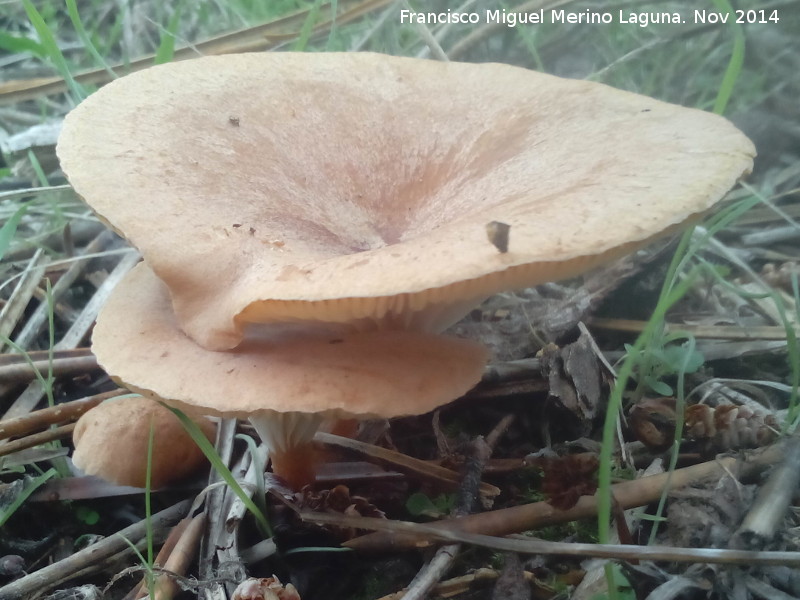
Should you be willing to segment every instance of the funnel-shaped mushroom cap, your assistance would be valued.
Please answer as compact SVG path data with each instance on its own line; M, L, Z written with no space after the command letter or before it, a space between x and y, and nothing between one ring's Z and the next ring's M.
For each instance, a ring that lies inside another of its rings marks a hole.
M363 53L341 54L274 53L210 57L158 66L117 80L90 97L66 118L58 147L63 169L79 194L144 253L145 260L168 286L181 328L203 346L215 349L232 348L242 340L244 323L316 319L336 323L370 320L413 329L441 330L491 293L571 276L623 253L709 209L751 167L754 149L750 141L723 118L589 82L562 79L506 65L445 63ZM510 225L508 252L501 252L487 239L486 225L494 221Z
M271 343L244 344L232 352L212 352L194 343L176 325L166 287L143 262L137 265L115 289L100 316L93 335L93 350L104 369L131 389L193 411L217 415L245 418L259 411L268 411L387 417L424 413L463 394L480 380L488 352L476 342L413 332L370 332L310 339L296 336Z

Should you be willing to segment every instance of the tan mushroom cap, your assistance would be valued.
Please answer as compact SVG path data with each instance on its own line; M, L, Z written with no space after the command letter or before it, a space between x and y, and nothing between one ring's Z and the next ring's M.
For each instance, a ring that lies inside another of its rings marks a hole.
M192 474L206 462L205 457L174 414L165 407L149 398L137 396L112 399L89 410L79 419L73 432L74 451L72 459L75 465L89 475L95 475L119 485L145 487L146 481L148 447L151 421L153 425L153 446L151 466L151 488L159 488ZM206 419L200 418L195 421L210 440L214 437L215 425Z
M313 339L299 337L243 345L232 352L212 352L196 344L177 327L166 288L145 263L138 264L114 290L98 320L93 336L93 350L104 369L131 389L181 407L210 414L244 418L261 411L388 417L424 413L463 394L480 380L488 352L476 342L416 332L374 332Z
M79 194L144 253L145 260L168 286L181 327L201 345L214 349L234 348L241 341L245 323L316 319L331 322L376 322L380 326L440 331L491 293L571 276L624 253L710 209L751 166L755 147L724 118L588 82L562 79L507 65L446 63L363 53L321 54L266 53L211 57L157 66L114 81L86 100L66 118L57 150L63 169ZM493 220L511 225L509 252L501 253L487 239L485 226Z

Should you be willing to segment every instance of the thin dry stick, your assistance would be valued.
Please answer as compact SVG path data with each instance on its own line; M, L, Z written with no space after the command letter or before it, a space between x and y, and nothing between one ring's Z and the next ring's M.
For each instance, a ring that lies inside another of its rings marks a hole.
M40 302L36 309L28 319L21 331L14 340L17 347L26 349L31 345L34 338L39 335L40 330L48 318L49 308L47 302ZM8 418L21 416L30 412L41 399L43 392L42 386L37 379L36 381L31 382L6 411L3 417ZM81 260L73 263L61 276L52 289L52 298L55 302L60 296L68 291L84 270L86 261ZM88 244L84 251L85 255L93 254L101 250L113 240L113 234L109 231L104 231ZM0 384L0 396L13 389L8 385Z
M0 354L0 366L16 364L28 364L28 362L39 362L49 360L51 352L48 350L29 351L24 354L18 353L10 353ZM73 358L92 356L91 349L86 347L66 350L54 350L52 353L52 359Z
M75 422L38 433L29 435L20 439L12 441L0 446L0 456L5 456L21 450L34 447L49 442L70 437L75 427Z
M223 487L219 485L223 480L215 469L209 473L208 485L210 489L205 498L206 513L209 519L205 534L201 540L198 564L199 577L203 580L213 580L216 575L219 566L217 560L219 539L225 535L225 517L227 513L227 486ZM230 465L233 447L233 442L237 424L235 419L221 419L217 429L217 438L215 447L224 465ZM215 582L205 589L205 598L226 598L227 593L223 582Z
M734 534L729 544L730 548L759 549L766 547L773 540L789 509L793 497L800 483L800 439L792 437L785 444L785 455L783 461L774 469L766 483L762 486L752 507L739 528Z
M771 600L797 600L797 596L788 594L779 589L772 586L767 583L756 578L751 575L749 575L745 578L747 589L754 594L749 597L764 598Z
M28 239L23 243L9 250L4 256L5 262L20 262L30 259L39 248L51 248L54 252L65 253L65 247L63 231L54 231L49 234L38 235ZM106 228L103 224L91 217L87 218L78 218L70 223L71 235L73 246L83 247L87 244ZM18 190L7 193L29 195L33 193L39 194L50 191L57 192L71 190L71 186L65 185L46 188L39 188ZM69 258L54 259L45 255L49 260L46 265L47 269L57 268L66 265L65 261L74 260L75 255L74 250ZM9 284L10 280L0 285L0 289ZM41 280L41 276L37 281Z
M52 369L53 376L57 377L85 373L99 368L95 356L83 356L71 358L55 358L51 361L47 360L9 364L0 366L0 383L19 383L33 380L38 374L47 373Z
M452 23L449 24L445 24L437 28L434 36L437 43L441 43L441 40L445 39L448 34L452 29L460 26L460 24ZM467 0L454 9L453 12L462 13L469 12L469 9L479 0ZM415 54L417 58L427 58L430 54L430 48L426 46Z
M235 504L239 502L239 496L227 485L223 488L224 496L222 510L211 517L215 519L215 523L222 527L214 538L217 547L215 559L217 565L225 565L226 580L224 584L226 592L230 595L234 590L237 584L247 576L239 552L239 541L241 520L231 520ZM252 463L249 453L241 456L230 467L231 473L235 475L245 493L251 493L248 489L249 485L241 479L243 473L247 472L246 462ZM210 526L208 531L215 531ZM255 486L251 487L255 492ZM206 514L210 514L207 509Z
M408 586L402 596L403 600L421 600L428 597L432 589L438 584L445 573L449 570L460 551L461 547L461 543L451 543L439 547L434 555L420 570Z
M641 560L760 566L781 566L800 567L800 552L754 551L715 549L681 548L662 546L640 546L613 544L597 544L556 542L528 539L497 537L438 527L432 525L367 517L350 517L335 513L319 513L300 511L301 518L309 522L333 525L346 528L373 529L379 531L408 534L415 537L431 537L445 543L460 542L507 552L526 554L559 555L623 560L630 561Z
M421 600L427 597L432 589L442 578L452 565L461 548L459 543L442 545L434 555L421 569L410 583L403 598L407 600ZM456 505L451 516L456 518L469 514L473 505L478 492L478 484L480 480L480 473L487 454L479 445L484 440L479 440L477 445L473 444L471 455L468 459L466 471L458 497ZM474 472L476 469L479 471L476 476Z
M171 600L181 589L174 580L174 575L184 575L193 561L198 551L199 542L206 523L206 516L204 512L193 517L175 546L164 566L166 573L161 574L156 582L155 595L155 600Z
M383 448L348 438L318 431L315 435L315 441L345 448L387 463L391 465L399 471L412 473L417 476L448 484L456 489L460 483L460 477L457 472L437 465L432 465L425 461ZM495 497L501 492L497 487L486 483L480 483L480 494L489 497Z
M482 378L482 383L494 383L520 379L525 379L534 377L541 378L541 361L537 358L530 358L490 364L485 369Z
M485 582L493 582L497 580L499 576L499 572L493 569L487 568L480 568L466 575L455 577L437 584L432 591L434 597L450 598L463 593L467 592L477 585L485 584ZM377 600L404 600L404 592L401 591L384 596ZM529 582L534 581L534 575L528 571L524 571L524 579Z
M482 378L482 383L496 384L520 380L541 380L541 361L537 358L528 358L511 361L494 363L487 366L484 371ZM786 346L785 335L782 340L747 340L743 342L722 342L716 341L706 344L699 343L698 348L709 360L719 360L739 357L745 352L770 352ZM616 351L602 353L602 358L598 357L604 364L614 363L624 356L624 352ZM476 389L468 393L469 397L476 394Z
M129 252L122 257L111 273L99 287L81 312L78 318L55 346L55 350L73 349L79 346L88 333L94 322L100 309L116 285L139 260L139 255L135 252ZM21 416L31 411L40 401L44 393L44 388L39 381L35 380L20 394L5 414L5 418ZM62 283L63 277L53 288L55 300L55 290Z
M16 327L30 301L34 291L38 286L44 274L45 270L42 249L38 249L31 259L11 295L0 312L0 337L8 338ZM0 351L6 345L0 341Z
M53 588L87 568L110 556L123 552L134 552L126 540L135 544L143 539L148 528L159 530L170 526L185 516L191 505L191 500L185 500L151 516L149 520L145 519L97 542L66 558L27 575L0 588L0 600L18 600L22 598L29 598Z
M493 363L488 365L485 369L482 378L482 383L497 383L528 379L541 379L541 360L538 358L527 358L510 361ZM598 358L607 368L610 363L619 360L625 353L616 351L612 351L598 354ZM583 323L579 323L579 327L583 326Z
M439 43L423 22L415 21L416 28L420 35L420 36L430 50L432 56L437 60L445 62L449 62L449 59ZM403 0L402 5L409 11L413 13L413 11L407 1Z
M0 439L23 436L50 426L75 420L87 411L107 399L128 393L126 389L115 390L75 400L32 412L24 416L0 421Z
M514 414L508 414L502 418L490 433L486 437L486 444L490 450L490 455L494 449L501 436L505 434L513 423L516 417ZM491 457L487 456L487 460Z
M771 244L789 240L795 240L800 238L800 229L793 225L792 226L774 227L760 231L741 235L741 242L745 245L756 245L758 246Z
M157 555L154 561L154 565L164 565L187 527L192 520L190 517L186 517L177 523L171 530L168 536ZM143 578L122 600L135 600L139 598L147 583L147 578Z
M78 314L74 308L68 304L60 301L58 302L53 302L52 309L53 314L56 319L66 323L71 323L76 319ZM47 302L47 292L40 286L33 290L33 299L43 302ZM48 268L48 274L53 271L57 271L57 269L49 270Z
M49 308L46 302L41 302L24 326L22 330L14 339L15 344L24 349L28 348L38 335L48 318ZM85 269L86 261L82 260L73 263L59 278L52 288L52 298L54 302L69 290ZM109 231L104 231L87 245L83 254L90 255L102 250L114 239L114 235Z
M707 479L720 478L731 472L740 477L752 477L783 458L783 444L776 444L763 450L752 453L750 460L742 461L735 457L729 457L675 470L670 474L664 473L612 485L613 495L624 509L639 507L659 499L669 479L671 490ZM500 536L545 526L596 516L597 501L595 496L583 496L570 510L559 510L546 502L539 502L467 516L460 519L435 522L429 525L437 530L470 532ZM343 545L360 550L412 549L430 545L430 540L389 532L377 532L348 541Z
M488 442L480 438L473 441L465 465L464 473L456 504L451 516L455 518L466 516L472 512L477 501L483 470L487 461L490 457L494 446L513 421L513 415L506 415L495 427L487 437ZM451 567L460 550L461 544L446 544L439 548L432 558L410 583L404 596L404 600L421 600L427 597L431 591Z
M781 326L750 326L744 327L740 326L718 325L664 324L666 333L677 330L687 332L700 339L749 340L786 340L786 329ZM617 331L640 332L646 327L648 322L630 319L594 318L587 320L592 327ZM796 333L800 334L800 329L796 328Z
M123 255L112 271L104 280L81 311L78 317L55 346L56 350L73 349L79 346L86 336L93 325L100 310L116 286L139 261L141 257L138 252L133 251Z

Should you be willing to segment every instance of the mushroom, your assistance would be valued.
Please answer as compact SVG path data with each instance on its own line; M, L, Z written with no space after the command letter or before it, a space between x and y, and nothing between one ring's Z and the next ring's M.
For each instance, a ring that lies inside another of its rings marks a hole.
M57 150L64 171L78 193L113 227L140 249L146 263L129 274L104 309L93 337L100 364L129 387L180 406L197 406L212 414L248 417L271 448L276 470L296 482L309 478L302 466L281 460L299 454L323 416L390 416L425 412L460 395L478 379L486 353L471 344L436 335L492 293L572 276L639 247L706 213L752 165L753 144L723 118L592 83L566 80L506 65L444 63L372 54L276 53L216 56L157 66L114 81L83 102L66 118Z
M206 461L205 456L185 430L177 417L167 408L149 398L127 396L108 400L89 410L79 419L73 432L74 451L72 459L74 464L86 474L95 475L119 485L145 487L151 425L153 428L153 443L151 457L151 488L160 488L172 482L180 480L197 471ZM200 418L194 420L210 440L214 439L216 427L208 419Z
M567 80L507 65L447 63L363 53L263 53L207 57L161 65L118 79L84 101L65 120L57 151L68 180L98 213L142 251L145 260L167 286L180 327L200 345L213 350L237 348L255 323L312 322L345 324L350 329L407 329L440 332L492 293L570 277L627 252L706 213L752 165L754 145L724 118L589 82ZM507 248L487 239L487 224L507 225Z
M479 381L487 358L486 349L474 342L437 335L404 331L351 333L323 336L296 335L246 342L232 352L214 352L196 344L180 330L172 310L166 286L145 263L139 263L113 291L98 320L93 336L93 350L102 366L127 388L191 412L249 419L268 448L275 472L296 488L313 481L312 437L323 418L355 417L360 418L422 414L463 394Z

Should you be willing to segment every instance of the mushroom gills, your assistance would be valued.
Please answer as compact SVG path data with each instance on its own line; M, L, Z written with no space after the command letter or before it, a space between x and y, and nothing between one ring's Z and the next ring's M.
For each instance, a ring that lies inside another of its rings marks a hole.
M489 353L477 342L440 335L406 331L378 331L315 336L300 335L265 341L250 340L230 352L215 352L198 345L181 330L173 313L167 288L145 263L140 263L116 286L99 318L93 334L93 350L103 368L128 388L181 409L214 416L250 419L270 452L276 472L286 477L294 485L311 482L315 460L310 441L323 419L389 417L422 414L463 395L480 380Z

